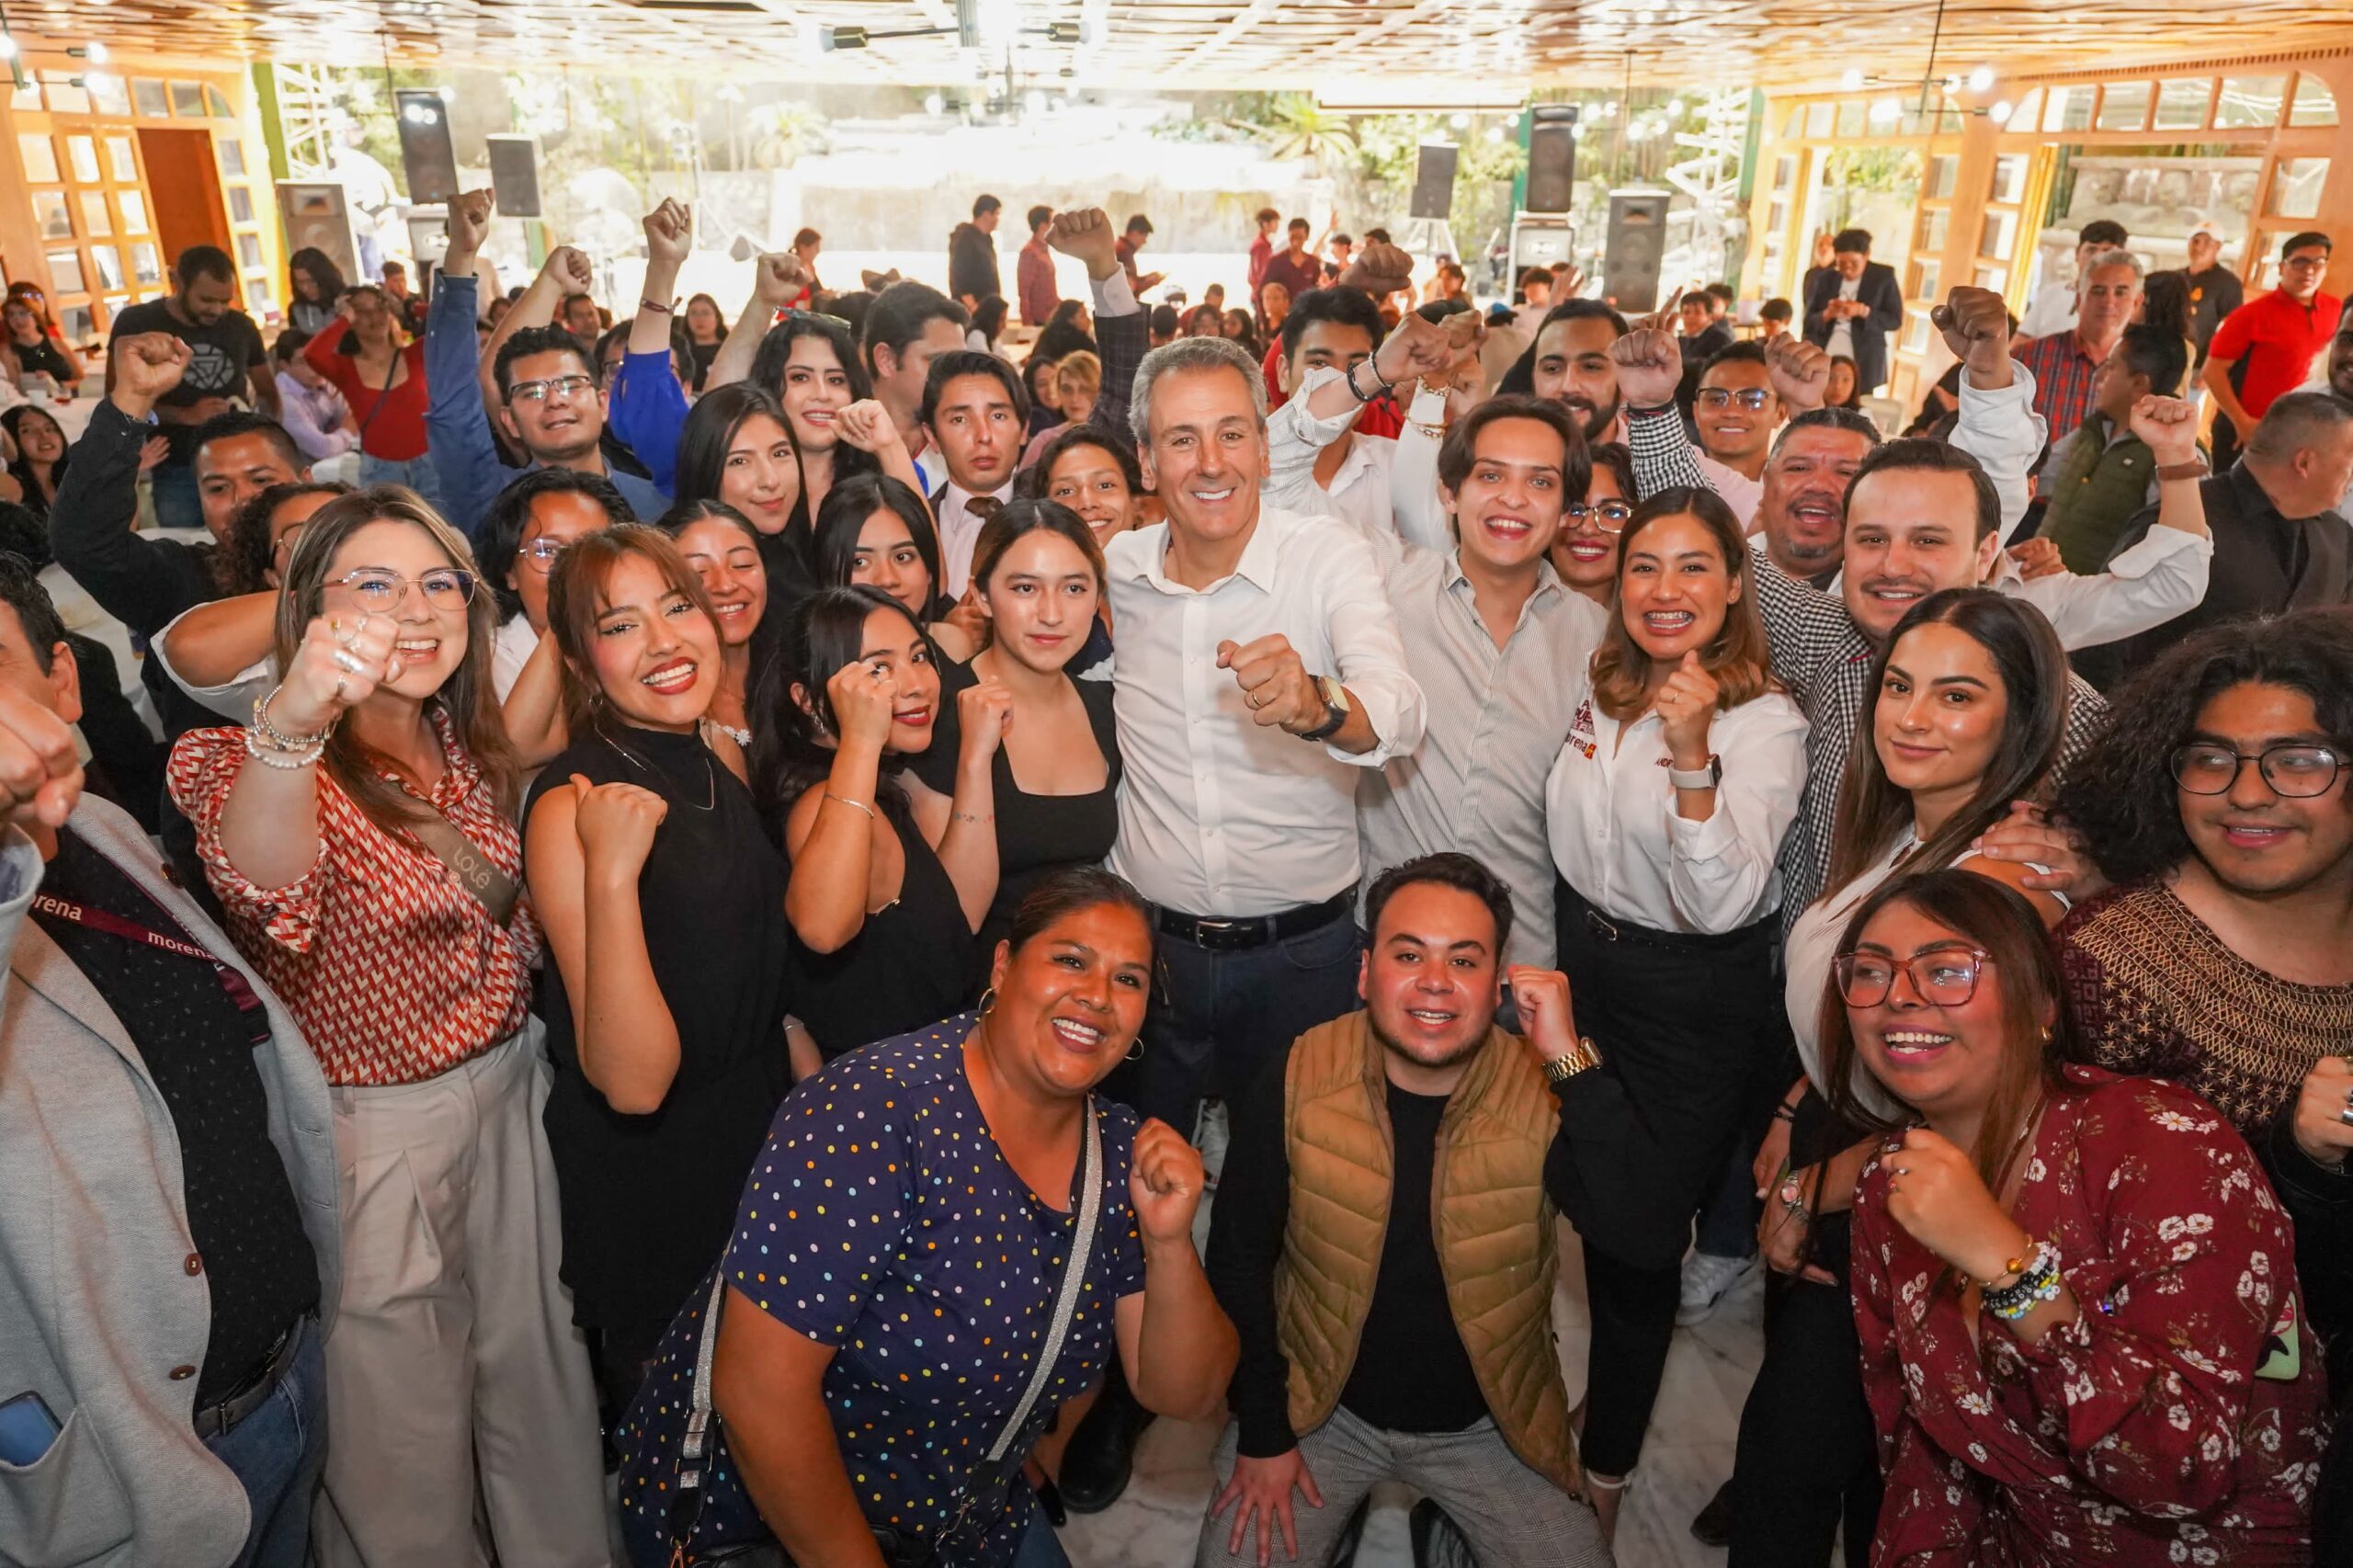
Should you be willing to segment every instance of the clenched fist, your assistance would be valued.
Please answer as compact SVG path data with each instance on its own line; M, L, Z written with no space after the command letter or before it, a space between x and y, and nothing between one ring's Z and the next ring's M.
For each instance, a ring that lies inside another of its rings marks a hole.
M2010 322L2003 297L1987 290L1960 284L1949 291L1945 303L1931 311L1931 323L1938 328L1949 349L1967 367L1969 383L1989 391L2010 383Z
M1050 248L1081 261L1093 281L1105 281L1120 269L1116 249L1116 233L1108 214L1098 207L1055 213L1046 239Z
M1682 375L1681 348L1673 335L1660 327L1640 326L1618 339L1609 349L1622 399L1629 408L1658 408L1672 404Z

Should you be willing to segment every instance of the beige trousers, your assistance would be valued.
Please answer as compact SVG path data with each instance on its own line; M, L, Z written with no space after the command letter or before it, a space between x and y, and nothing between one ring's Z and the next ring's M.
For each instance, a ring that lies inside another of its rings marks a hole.
M610 1568L597 1403L586 1348L556 1272L560 1255L558 1194L540 1120L551 1081L536 1017L517 1037L438 1078L411 1085L332 1089L342 1193L343 1286L337 1318L324 1343L330 1444L312 1533L322 1568Z

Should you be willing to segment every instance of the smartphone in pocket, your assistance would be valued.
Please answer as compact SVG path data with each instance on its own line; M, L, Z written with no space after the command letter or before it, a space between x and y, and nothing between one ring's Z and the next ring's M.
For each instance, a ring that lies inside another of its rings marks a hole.
M46 1456L61 1433L61 1424L37 1392L26 1391L0 1403L0 1462L22 1468L33 1465Z

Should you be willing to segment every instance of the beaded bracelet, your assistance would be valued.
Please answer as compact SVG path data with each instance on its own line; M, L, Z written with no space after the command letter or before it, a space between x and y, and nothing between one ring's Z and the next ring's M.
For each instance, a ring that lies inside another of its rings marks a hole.
M300 747L280 747L264 739L260 731L249 727L243 733L244 746L250 757L267 766L282 770L295 771L313 766L321 760L324 753L324 737Z
M2010 1286L1985 1290L1982 1299L1985 1307L2004 1321L2016 1322L2029 1315L2038 1305L2056 1299L2063 1287L2057 1248L2048 1241L2039 1242L2020 1277Z
M333 723L316 733L304 735L290 735L279 731L270 720L268 710L271 703L283 688L282 682L255 702L252 729L260 732L276 749L285 752L299 752L323 745L333 731Z

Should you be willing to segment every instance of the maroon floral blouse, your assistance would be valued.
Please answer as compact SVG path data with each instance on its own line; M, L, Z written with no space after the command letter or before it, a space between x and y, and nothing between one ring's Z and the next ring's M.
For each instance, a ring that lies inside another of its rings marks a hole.
M1886 1144L1866 1165L1854 1210L1853 1285L1866 1392L1875 1419L1885 1485L1872 1568L2052 1568L2309 1563L2311 1509L2327 1426L2325 1385L2314 1335L2300 1333L2301 1364L2290 1372L2265 1362L2279 1324L2300 1320L2290 1224L2247 1145L2207 1103L2175 1084L2076 1066L2045 1113L2012 1214L2030 1234L2054 1242L2081 1317L2030 1346L1992 1313L1981 1313L1973 1344L1943 1264L1888 1215Z

